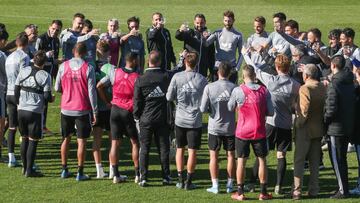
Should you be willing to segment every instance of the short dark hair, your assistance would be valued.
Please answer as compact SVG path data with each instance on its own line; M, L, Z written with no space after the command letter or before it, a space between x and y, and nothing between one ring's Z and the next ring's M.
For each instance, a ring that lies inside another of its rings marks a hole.
M279 13L275 13L273 16L273 18L277 18L276 17L280 19L282 21L286 21L286 15L282 12L277 12Z
M194 16L194 21L196 18L200 18L204 19L205 22L206 20L206 19L204 15L204 14L199 13Z
M73 17L73 19L78 18L85 19L85 15L81 13L75 13Z
M154 12L152 15L152 17L155 15L159 15L161 19L163 17L162 13L158 12Z
M218 70L219 74L223 77L228 78L231 72L232 68L231 63L227 61L221 61L221 63L219 65Z
M290 61L288 57L286 55L282 54L278 54L275 59L275 65L280 71L284 73L288 73L289 71L290 65Z
M139 56L139 54L134 52L129 52L131 53L126 54L125 60L128 61L130 61L137 60Z
M150 52L149 55L149 63L153 64L154 65L160 65L161 61L161 55L158 51L154 50Z
M41 50L37 51L34 55L33 60L35 65L40 67L44 65L47 60L46 53L45 51Z
M77 53L82 57L84 57L87 53L87 48L85 43L83 42L80 42L76 43L73 49L74 54L75 53Z
M87 27L91 30L93 29L93 25L91 21L89 19L85 19L84 21L84 25L82 26Z
M38 26L34 24L27 24L24 29L32 29L37 30L38 28Z
M22 32L18 34L16 38L16 44L20 46L26 46L28 43L28 37L26 33L24 32Z
M1 31L6 30L6 25L2 23L0 23L0 29Z
M347 37L352 38L350 39L354 39L355 35L355 31L351 28L347 27L348 28L344 28L341 33L342 34L343 34Z
M198 61L198 54L195 52L188 52L185 57L185 59L184 59L187 64L192 68L193 68L197 65Z
M338 70L342 70L344 68L345 64L345 58L341 55L336 55L331 58L331 63L335 65L335 66Z
M136 22L134 23L140 24L140 20L139 17L134 16L130 17L127 21L127 23L128 27L131 22Z
M312 32L315 36L316 37L320 40L321 40L322 33L321 32L318 28L312 28L308 30L308 32Z
M54 20L53 20L51 24L51 25L54 24L59 25L57 26L63 27L63 24L61 20L56 20L58 19Z
M332 29L334 30L330 30L328 36L329 40L330 39L334 38L338 40L340 39L341 32L343 32L339 29Z
M97 43L96 45L96 49L101 52L104 53L106 53L110 51L110 46L109 42L108 42L105 40L100 39Z
M255 69L250 65L244 65L242 69L242 73L244 77L249 78L253 80L257 77L256 76Z
M9 37L9 35L7 31L5 30L0 30L0 40L4 40L7 41Z
M285 24L285 27L288 26L292 29L297 29L295 30L299 31L299 25L297 21L290 19L292 20L288 20Z
M223 14L224 17L228 17L234 19L235 19L234 14L234 12L230 10L226 10Z
M254 21L261 23L263 25L267 24L266 23L266 21L265 17L261 16L256 16L258 17L255 17Z

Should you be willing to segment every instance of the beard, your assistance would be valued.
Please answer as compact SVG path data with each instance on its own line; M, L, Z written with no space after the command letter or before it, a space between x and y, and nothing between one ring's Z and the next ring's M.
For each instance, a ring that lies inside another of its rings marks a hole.
M223 26L227 29L231 29L233 26L233 24L227 24L229 25L225 25Z

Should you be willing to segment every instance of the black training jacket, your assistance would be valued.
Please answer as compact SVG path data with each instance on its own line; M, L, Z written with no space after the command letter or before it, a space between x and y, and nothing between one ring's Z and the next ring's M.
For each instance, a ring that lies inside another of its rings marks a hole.
M139 77L135 83L134 98L134 109L133 111L134 119L140 120L140 125L150 125L154 124L158 125L167 124L167 106L166 93L170 82L170 78L168 73L164 70L160 68L148 68L143 75Z
M344 136L349 137L353 134L354 126L355 89L354 83L353 81L354 77L352 72L343 70L333 75L333 76L328 87L326 100L325 107L324 120L327 127L327 134L331 136Z
M149 53L154 50L158 51L161 53L162 61L161 68L169 70L171 69L171 63L176 63L176 58L174 53L170 34L169 30L165 28L157 29L152 27L146 30L146 38L148 51Z
M210 45L209 47L203 46L202 41L206 40L203 36L203 31L201 31L194 29L189 29L189 31L185 31L181 32L178 30L176 31L175 38L179 40L184 42L184 44L183 48L189 51L196 52L198 53L200 61L196 67L196 70L205 77L207 77L208 71L209 70L211 74L213 71L215 60L215 48L214 44ZM206 28L203 29L206 30Z

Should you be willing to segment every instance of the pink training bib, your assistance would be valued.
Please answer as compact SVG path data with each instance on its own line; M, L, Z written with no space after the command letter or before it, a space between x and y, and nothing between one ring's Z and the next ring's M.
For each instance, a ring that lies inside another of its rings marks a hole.
M139 74L135 72L131 73L128 73L122 70L122 68L119 68L115 70L115 77L113 87L113 95L112 104L116 105L117 106L130 112L134 111L133 110L133 105L134 87L136 79L139 77Z
M84 62L79 69L75 71L71 69L69 65L69 60L64 63L64 73L61 79L62 90L61 103L61 109L66 110L76 111L80 111L91 110L90 100L89 99L88 84L87 77L88 63Z
M244 84L240 85L240 87L243 91L245 95L245 101L243 105L239 108L238 115L238 119L236 131L236 137L246 140L255 140L262 139L266 137L265 123L266 119L266 89L263 85L257 90L253 90L248 87Z

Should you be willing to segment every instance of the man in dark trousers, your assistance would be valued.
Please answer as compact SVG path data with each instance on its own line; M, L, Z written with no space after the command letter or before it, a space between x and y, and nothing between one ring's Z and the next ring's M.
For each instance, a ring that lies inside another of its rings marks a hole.
M331 70L333 75L327 90L324 119L328 137L329 154L338 184L338 191L330 198L340 199L345 198L349 195L348 184L347 146L348 148L349 139L353 132L354 126L354 116L355 89L353 81L354 77L352 72L346 70L345 65L345 58L340 55L335 55L331 60Z
M157 51L151 51L149 55L149 68L147 68L143 76L139 77L135 83L134 98L134 107L133 112L134 118L140 131L139 137L140 147L139 163L140 171L140 180L139 184L142 188L147 185L148 171L149 159L149 155L152 138L154 136L155 143L160 154L163 183L163 185L167 185L171 183L170 177L169 156L170 147L169 130L167 119L167 105L166 94L170 81L169 74L164 69L160 67L161 63L161 53Z
M164 27L165 25L165 19L164 19L162 14L158 12L155 12L152 16L152 27L150 28L146 31L146 36L148 51L149 53L154 50L158 51L161 55L161 62L160 67L163 69L167 69L167 70L171 69L171 62L175 67L176 63L176 58L174 54L171 38L169 30Z
M59 56L60 41L58 37L61 31L62 25L62 21L60 20L53 20L49 27L47 31L38 37L35 45L35 49L38 50L42 50L46 52L47 61L45 62L44 66L44 70L48 72L52 77L53 79L56 78L57 70L58 70L58 66L61 62L62 61L58 60ZM43 121L43 132L46 134L53 134L46 126L46 125L48 105L46 102L45 107Z

